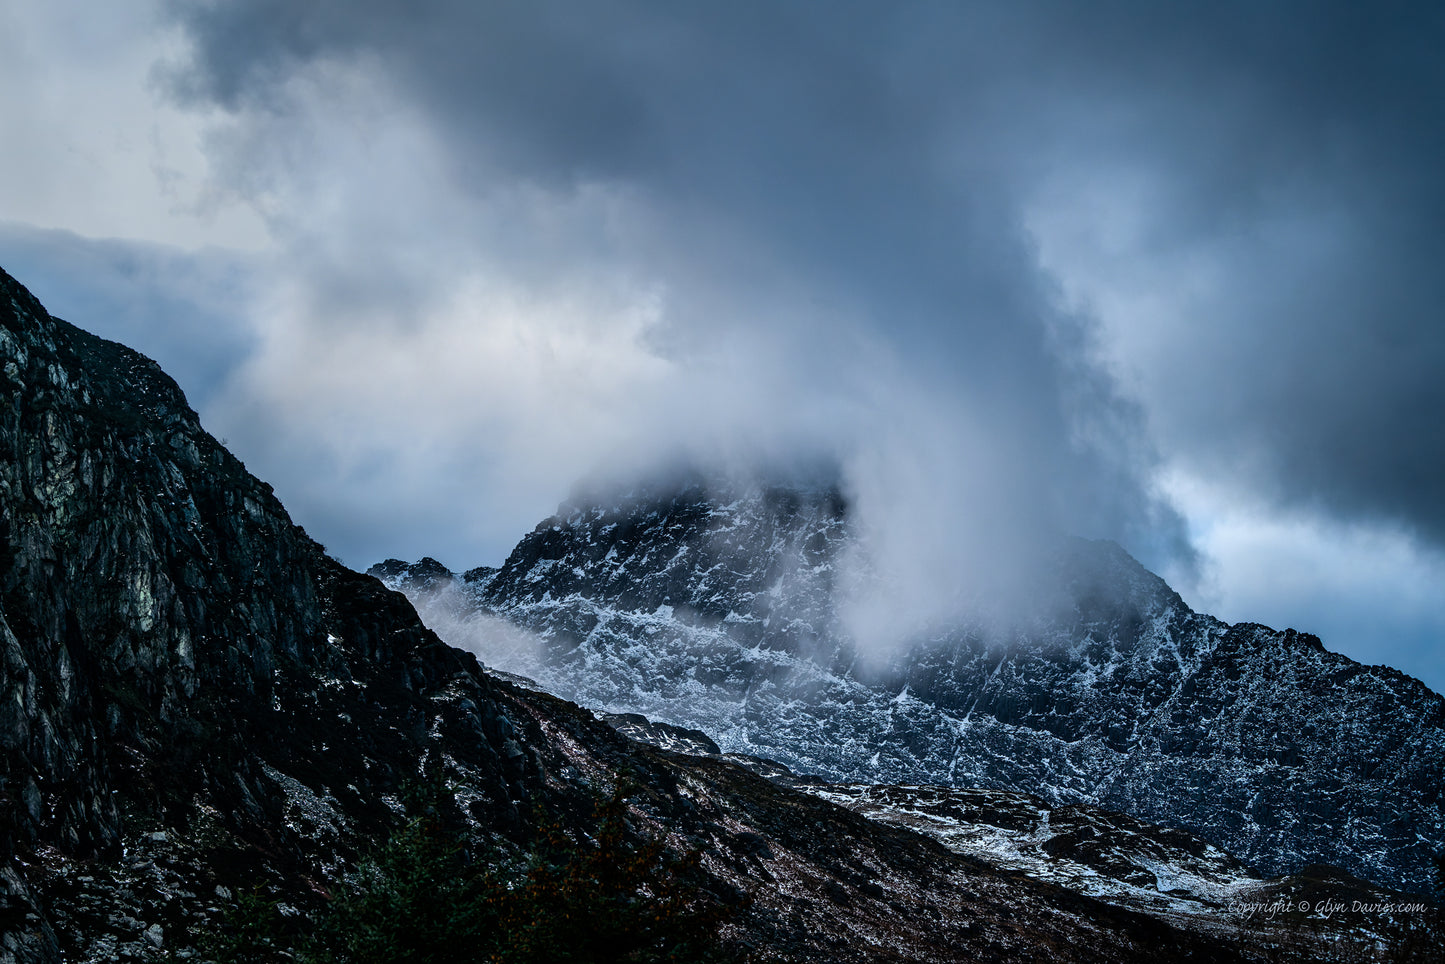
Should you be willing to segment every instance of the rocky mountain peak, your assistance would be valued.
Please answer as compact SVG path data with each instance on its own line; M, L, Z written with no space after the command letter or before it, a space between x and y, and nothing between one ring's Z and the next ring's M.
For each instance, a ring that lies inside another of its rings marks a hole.
M1054 805L1093 803L1193 833L1271 875L1316 863L1333 863L1378 884L1428 890L1434 854L1445 847L1442 699L1417 681L1327 652L1316 637L1249 624L1233 626L1190 609L1173 589L1113 543L1065 539L1052 556L1031 616L1001 634L966 619L879 661L863 660L842 613L846 565L857 538L846 499L834 488L767 485L716 487L692 483L662 488L639 486L610 502L573 500L520 541L501 569L473 570L447 612L453 638L499 668L535 679L546 689L609 713L634 713L707 733L723 751L771 759L801 772L843 781L989 788L1035 794ZM468 620L502 620L535 636L537 646L492 650L486 632L467 632ZM403 574L379 572L427 613L433 599L423 584Z

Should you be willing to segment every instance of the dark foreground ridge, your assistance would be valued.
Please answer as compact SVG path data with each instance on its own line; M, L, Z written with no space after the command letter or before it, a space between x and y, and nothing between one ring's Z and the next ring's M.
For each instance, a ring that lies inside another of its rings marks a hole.
M433 812L482 853L523 851L541 837L540 812L584 842L594 801L629 783L628 834L664 840L676 852L699 847L708 899L742 906L723 937L766 961L1230 961L1245 951L973 862L918 834L874 822L835 804L776 785L725 760L676 754L637 743L573 704L497 681L423 627L403 596L339 565L291 521L271 492L203 430L175 383L148 359L52 318L17 282L0 272L0 501L0 650L0 962L206 959L197 948L253 894L292 917L322 913L350 871L400 825L406 797L419 782L445 789Z

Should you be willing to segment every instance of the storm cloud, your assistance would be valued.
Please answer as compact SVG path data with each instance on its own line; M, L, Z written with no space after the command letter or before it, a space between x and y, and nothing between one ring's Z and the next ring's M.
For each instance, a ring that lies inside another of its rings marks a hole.
M940 98L936 79L913 75L909 50L875 45L898 25L726 6L673 10L607 5L577 9L470 5L269 7L222 4L190 16L198 57L174 82L178 91L237 111L236 153L255 150L244 129L259 125L268 151L282 138L313 136L319 107L307 85L350 84L336 75L362 69L377 103L391 99L415 108L429 194L440 179L451 189L447 214L414 220L398 242L387 200L418 212L403 153L345 197L350 216L373 208L386 227L358 245L351 231L319 277L338 272L336 288L366 295L323 294L334 318L365 312L397 291L408 308L454 281L410 264L418 247L459 261L504 266L507 283L528 286L542 296L599 278L624 278L651 299L655 315L638 349L687 374L701 400L671 399L640 419L652 439L712 434L815 437L820 425L878 418L904 420L921 436L917 458L957 464L924 467L944 478L966 462L990 463L957 480L1037 495L1010 503L1115 530L1148 502L1137 488L1093 485L1079 429L1115 401L1060 360L1054 341L1077 338L1085 319L1062 312L1013 207L998 192L1005 161L966 144L978 90ZM336 247L333 218L323 240L294 225L316 201L296 192L274 216L316 252ZM282 165L269 178L310 180ZM917 406L888 412L907 393ZM890 426L869 425L870 439Z
M238 199L264 222L272 247L252 260L243 345L207 394L206 418L349 563L431 553L458 567L494 561L580 477L688 455L740 462L828 456L838 461L881 553L926 609L931 574L980 583L1057 530L1115 539L1186 589L1241 600L1241 553L1300 561L1304 546L1359 549L1328 578L1380 586L1379 572L1445 573L1445 512L1436 481L1445 462L1445 326L1438 323L1445 279L1445 12L1417 4L1283 3L529 3L213 0L163 7L178 35L152 76L171 104L204 119L211 197ZM1416 593L1418 618L1390 634L1438 640L1445 616ZM1295 591L1314 613L1325 592ZM1354 603L1340 625L1363 625ZM1248 532L1281 539L1267 551Z

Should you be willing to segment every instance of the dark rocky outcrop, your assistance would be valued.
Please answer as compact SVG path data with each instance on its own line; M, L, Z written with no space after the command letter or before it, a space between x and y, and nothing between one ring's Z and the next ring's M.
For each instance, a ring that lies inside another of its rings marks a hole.
M291 522L272 492L204 431L176 385L149 359L48 316L22 287L0 274L0 318L4 399L0 412L0 646L5 654L0 699L0 831L7 862L9 949L22 957L82 952L72 928L53 927L36 902L53 870L42 855L60 855L68 862L116 862L136 848L138 831L208 835L218 846L282 875L316 873L319 866L340 861L391 817L382 800L415 774L441 734L450 735L453 764L473 775L476 816L496 827L520 829L523 803L540 776L474 659L445 646L419 624L404 598L339 565ZM303 827L297 800L334 796L347 825ZM85 873L74 899L84 905Z

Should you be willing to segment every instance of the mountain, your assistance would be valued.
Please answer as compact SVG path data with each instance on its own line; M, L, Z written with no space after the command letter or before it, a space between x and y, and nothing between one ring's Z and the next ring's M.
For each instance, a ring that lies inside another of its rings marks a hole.
M0 641L5 665L0 687L0 899L0 960L102 960L169 946L217 908L217 892L263 880L316 881L358 856L394 820L385 800L446 745L446 767L475 788L471 817L515 836L543 779L536 756L517 742L522 724L470 656L449 649L418 623L406 600L334 562L290 520L272 492L202 429L178 387L150 359L50 317L22 287L0 272L0 341L4 403L0 410Z
M834 486L692 475L612 495L576 498L523 538L502 566L454 574L435 561L382 563L371 571L407 594L437 632L501 669L533 678L545 689L602 711L635 714L705 732L723 751L767 758L803 773L845 782L987 788L1035 794L1051 805L1092 804L1196 835L1272 877L1327 863L1384 886L1429 894L1435 856L1445 850L1445 701L1418 681L1384 666L1367 667L1325 650L1315 636L1250 624L1231 625L1191 610L1173 590L1111 542L1063 542L1044 563L1030 619L1000 627L980 618L922 638L881 662L861 651L842 616L857 537L846 497Z
M466 844L457 854L500 853L517 862L556 832L592 848L594 800L628 786L625 834L681 854L696 852L703 899L738 908L722 936L733 949L780 961L1116 961L1260 959L1220 942L968 859L917 833L883 824L719 758L668 752L634 741L577 705L499 679L425 629L404 596L339 564L292 522L270 489L205 432L176 384L147 358L51 317L23 287L0 271L0 651L0 962L203 960L202 937L232 926L257 901L288 921L321 920L365 859L408 825L408 800L419 785L437 788L428 819L444 822Z

